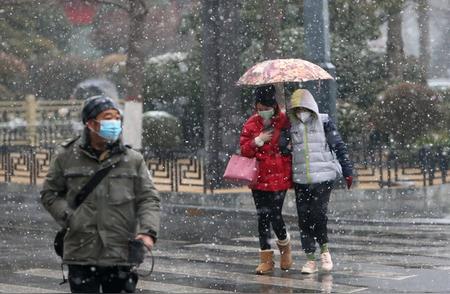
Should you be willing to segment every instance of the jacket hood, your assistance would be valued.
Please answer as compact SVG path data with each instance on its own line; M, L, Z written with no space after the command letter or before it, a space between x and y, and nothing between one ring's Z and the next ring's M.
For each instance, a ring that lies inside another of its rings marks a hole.
M291 96L291 103L290 107L291 111L294 108L301 107L306 108L314 112L317 117L319 116L319 111L317 103L312 95L308 90L304 89L297 89Z

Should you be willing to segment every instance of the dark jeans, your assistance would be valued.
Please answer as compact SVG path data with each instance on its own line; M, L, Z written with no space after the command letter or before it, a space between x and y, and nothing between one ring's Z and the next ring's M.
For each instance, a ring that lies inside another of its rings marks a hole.
M69 280L70 288L72 293L134 293L136 288L138 277L136 273L132 272L130 267L122 266L103 267L87 265L69 265ZM102 292L99 291L101 286Z
M334 181L327 181L322 183L312 184L295 184L296 203L299 223L301 244L305 253L314 253L316 249L315 241L320 245L328 243L327 228L327 223L328 219L327 215L328 205L330 198L330 194L334 185Z
M286 227L282 215L282 209L286 193L286 190L274 192L257 190L252 190L252 193L257 211L258 221L258 226L260 246L261 250L266 250L271 248L269 241L271 237L271 225L279 241L287 238Z

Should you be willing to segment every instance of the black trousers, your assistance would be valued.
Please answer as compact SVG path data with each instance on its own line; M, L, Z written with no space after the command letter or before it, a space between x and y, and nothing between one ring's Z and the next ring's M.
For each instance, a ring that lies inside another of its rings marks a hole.
M296 184L294 185L296 197L296 202L298 217L300 232L300 236L302 247L305 253L314 253L316 249L315 241L320 245L328 243L327 226L328 217L327 216L328 204L330 199L330 195L334 185L334 181L327 181L322 183L312 184Z
M136 288L138 277L136 273L132 272L130 267L122 266L117 266L105 267L86 265L68 265L69 271L68 276L70 287L72 293L134 293Z
M283 240L287 238L286 227L282 215L282 209L286 193L286 190L274 192L257 190L252 190L252 193L257 211L258 221L259 241L261 250L266 250L271 248L269 241L271 237L271 227L272 227L278 239Z

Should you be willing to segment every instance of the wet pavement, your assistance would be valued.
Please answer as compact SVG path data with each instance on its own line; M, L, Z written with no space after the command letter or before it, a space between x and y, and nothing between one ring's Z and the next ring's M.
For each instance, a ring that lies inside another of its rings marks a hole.
M256 223L255 212L251 209L232 209L224 207L197 206L175 203L172 196L171 201L164 202L161 235L154 251L156 265L151 277L141 279L138 286L142 293L219 293L234 292L257 293L450 293L450 219L402 219L330 218L330 248L336 268L330 273L319 273L311 275L302 275L299 270L306 259L300 249L299 236L295 215L287 214L285 219L293 240L294 267L289 271L281 271L278 266L279 256L276 251L275 261L278 267L272 275L258 276L253 273L258 261L258 242L256 238ZM60 262L52 250L51 243L57 227L37 202L38 196L34 189L13 193L0 192L0 292L15 293L46 293L69 292L68 284L60 285L61 279ZM144 271L149 265L149 258L143 267Z

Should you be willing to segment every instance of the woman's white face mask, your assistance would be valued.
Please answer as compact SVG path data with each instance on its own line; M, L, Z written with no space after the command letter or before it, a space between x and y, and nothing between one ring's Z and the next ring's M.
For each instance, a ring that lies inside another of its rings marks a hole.
M258 113L264 120L268 120L271 119L275 112L275 111L272 107L271 109L262 111L258 111Z
M297 118L303 122L307 122L311 117L311 112L307 111L301 111L296 113Z

